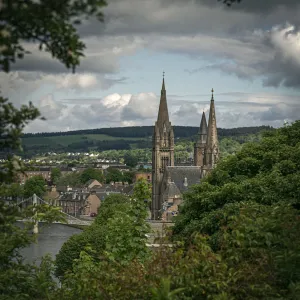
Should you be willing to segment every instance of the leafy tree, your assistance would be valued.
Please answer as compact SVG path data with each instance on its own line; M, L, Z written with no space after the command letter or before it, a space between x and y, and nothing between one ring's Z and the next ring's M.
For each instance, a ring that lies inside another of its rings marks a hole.
M123 173L122 180L124 182L129 182L127 183L132 184L134 179L135 174L136 173L131 171L127 171Z
M78 172L73 172L66 174L61 177L57 183L57 185L62 186L70 186L75 187L73 186L78 186L82 185L80 177L80 173Z
M124 163L128 166L134 168L132 167L136 167L136 164L137 166L139 160L138 157L133 155L132 153L128 152L124 155Z
M102 0L82 0L68 1L63 3L59 1L36 1L30 0L25 2L20 0L13 1L5 0L1 2L1 23L0 27L1 37L0 41L1 55L0 64L3 71L8 72L12 63L23 57L26 51L20 43L24 41L39 42L40 50L44 49L70 68L74 70L83 54L84 45L80 40L74 25L81 22L77 19L83 16L95 16L101 19L102 15L100 9L106 3ZM0 200L0 290L1 298L8 299L48 299L55 288L55 284L51 276L51 261L45 258L39 268L22 263L19 250L33 241L34 236L28 235L28 227L23 230L15 225L16 219L22 217L16 208L7 206ZM5 184L9 184L14 181L18 172L21 172L24 168L20 160L15 156L16 152L21 151L21 139L22 131L26 125L40 115L38 111L30 102L28 106L23 105L20 109L16 109L8 100L0 97L0 149L5 152L8 159L0 171L0 189L6 188ZM24 187L24 196L30 196L34 193L41 195L44 191L41 179L33 178Z
M52 183L56 185L61 177L62 176L60 168L52 168L51 171L51 179Z
M22 131L27 124L31 121L35 119L39 116L39 112L30 102L28 106L23 105L20 109L16 109L7 99L0 97L0 149L8 154L6 156L7 159L0 171L0 183L11 183L17 176L18 172L24 171L24 167L21 161L14 153L18 151L22 150L21 143L21 135Z
M105 176L106 178L106 183L115 182L122 182L123 180L123 176L122 172L118 169L114 168L108 168Z
M11 197L14 199L19 198L17 197L22 198L24 194L24 187L21 185L17 183L14 183L10 184L3 184L0 189L0 197Z
M74 261L72 273L68 274L62 283L62 287L58 295L63 299L84 299L88 298L127 299L297 299L299 295L299 249L300 245L299 232L300 220L297 212L293 207L283 203L271 206L267 206L251 202L237 204L235 216L228 216L227 226L221 228L219 238L223 246L218 251L213 251L209 244L209 237L198 234L193 236L188 249L183 248L181 244L174 243L172 248L162 246L150 255L146 261L132 259L124 265L104 254L98 260L95 252L90 249L83 249L78 259ZM87 285L85 279L89 278Z
M100 207L99 212L94 223L80 234L72 237L65 243L56 257L56 275L62 278L66 276L66 272L72 270L73 262L80 257L80 253L84 247L88 246L95 250L98 255L92 255L95 261L99 261L99 257L106 256L113 261L117 261L121 264L128 264L132 259L145 260L149 255L149 251L146 245L147 235L150 231L150 225L146 222L147 212L147 203L151 196L150 188L146 181L140 181L136 184L132 199L122 194L117 194L108 196Z
M108 196L99 208L99 212L93 224L81 233L73 236L66 242L64 244L57 255L55 263L56 266L55 275L62 278L67 271L72 271L73 262L80 257L80 253L84 248L86 246L91 246L98 254L103 253L105 249L105 242L107 234L107 223L110 219L114 219L116 215L123 211L124 212L128 211L130 202L128 197L124 195L120 194L113 194Z
M104 180L104 176L102 172L102 171L96 169L90 168L86 169L80 174L80 180L82 184L86 184L90 179L94 179L100 182L101 184Z
M24 197L26 198L30 197L34 194L35 194L40 197L42 197L46 191L46 186L44 178L41 176L33 176L26 181L24 185Z
M44 50L50 53L55 58L62 62L68 68L75 68L79 63L81 57L83 57L84 44L80 39L76 29L75 25L80 24L83 17L88 17L93 16L100 20L104 19L100 9L107 4L104 0L89 0L91 1L80 0L72 1L68 0L64 3L57 1L35 1L31 0L27 2L16 0L13 6L10 0L3 0L1 7L1 20L3 21L0 28L2 35L1 43L4 48L2 51L2 58L0 62L4 71L9 71L11 63L14 63L16 59L22 59L27 52L21 44L21 40L27 40L39 43L40 50Z
M266 133L260 142L254 142L245 144L241 150L234 155L229 156L223 159L213 171L204 179L200 185L196 185L189 190L185 195L185 202L181 209L174 228L174 233L188 239L196 231L208 234L217 234L221 226L219 222L221 216L225 213L224 209L234 205L242 201L253 201L265 205L271 205L283 201L296 207L300 207L299 202L299 191L300 166L299 162L300 154L298 147L300 139L300 122L297 121L291 125Z

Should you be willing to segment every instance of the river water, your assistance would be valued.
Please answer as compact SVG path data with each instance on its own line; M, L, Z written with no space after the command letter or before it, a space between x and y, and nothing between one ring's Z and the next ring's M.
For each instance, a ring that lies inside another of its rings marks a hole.
M31 244L29 247L22 249L21 253L23 256L25 261L30 263L36 261L38 264L43 256L49 253L54 260L57 253L58 253L65 241L66 241L73 235L83 232L79 229L60 224L53 224L49 225L39 224L39 232L36 243Z

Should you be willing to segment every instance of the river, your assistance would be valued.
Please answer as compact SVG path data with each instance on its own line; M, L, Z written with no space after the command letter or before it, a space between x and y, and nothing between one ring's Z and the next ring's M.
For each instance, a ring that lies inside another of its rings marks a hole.
M54 260L57 253L58 253L65 241L66 241L73 235L83 232L79 229L60 224L55 224L47 225L41 224L40 229L39 227L39 232L36 243L32 243L29 247L22 249L21 253L23 256L25 261L30 263L35 261L39 263L42 257L49 253Z

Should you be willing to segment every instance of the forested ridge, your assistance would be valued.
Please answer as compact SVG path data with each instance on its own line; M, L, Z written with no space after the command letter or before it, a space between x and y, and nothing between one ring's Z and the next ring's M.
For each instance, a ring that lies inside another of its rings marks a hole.
M26 133L22 135L22 138L37 137L44 137L63 136L76 135L99 134L108 135L114 137L125 138L146 138L152 136L153 132L153 126L133 126L131 127L119 127L109 128L89 129L69 131L59 132L52 132L30 133ZM219 136L230 136L250 134L255 134L263 130L269 130L273 128L269 126L258 126L256 127L247 127L231 128L227 129L223 128L218 128L218 132ZM195 135L199 132L199 127L185 126L173 126L174 132L175 137L190 137Z
M84 152L95 151L118 150L149 149L152 147L152 140L153 126L139 126L134 127L122 127L78 130L74 131L60 132L29 133L22 135L22 144L24 152L18 155L29 157L39 154L53 151L58 153L71 152ZM237 143L242 144L252 139L257 139L261 132L274 129L269 126L259 126L257 127L246 127L225 129L223 128L218 129L219 140L228 139L232 140ZM193 142L197 139L197 134L200 127L182 126L174 126L175 144L183 143L186 144Z

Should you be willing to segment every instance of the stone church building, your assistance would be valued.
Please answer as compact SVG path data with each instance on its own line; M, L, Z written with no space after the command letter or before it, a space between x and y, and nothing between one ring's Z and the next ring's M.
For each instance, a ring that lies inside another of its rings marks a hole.
M169 117L164 77L163 80L157 121L155 123L153 137L152 160L152 194L151 215L152 219L163 219L168 220L172 215L177 214L178 206L182 201L182 193L187 190L189 186L199 183L201 179L214 167L218 160L219 156L219 150L217 133L216 118L213 91L210 103L209 119L207 125L205 113L203 112L197 140L194 146L194 166L175 166L174 157L174 132Z

